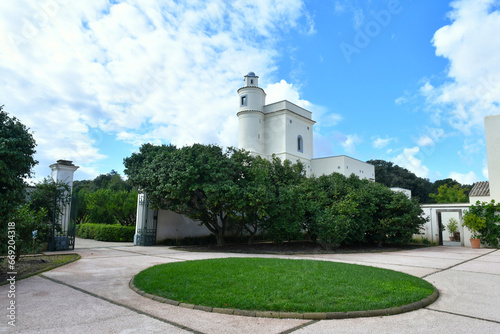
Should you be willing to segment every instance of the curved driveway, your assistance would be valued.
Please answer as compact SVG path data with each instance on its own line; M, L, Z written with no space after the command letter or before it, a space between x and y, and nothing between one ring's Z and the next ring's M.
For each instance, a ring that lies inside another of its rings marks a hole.
M279 256L285 258L316 259L360 264L392 269L424 278L438 288L440 296L436 302L423 309L403 314L382 317L335 320L312 320L256 318L211 313L168 305L140 296L129 288L129 281L138 272L153 265L170 262L223 257L275 257L271 255L258 255L179 252L166 246L141 247L128 244L98 243L87 244L87 248L74 249L83 257L78 261L34 277L19 281L16 286L16 328L7 325L8 285L0 286L0 304L2 316L0 332L25 333L191 333L256 333L260 334L277 333L311 334L330 333L500 333L500 251L491 249L474 250L466 248L444 246L397 252L377 253ZM77 239L77 247L85 246L85 241Z

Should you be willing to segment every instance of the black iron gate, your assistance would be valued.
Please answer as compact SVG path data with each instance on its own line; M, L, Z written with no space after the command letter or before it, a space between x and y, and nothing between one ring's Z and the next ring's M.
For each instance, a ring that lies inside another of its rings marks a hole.
M153 213L153 217L148 216L145 226L147 228L139 229L137 230L136 241L135 245L142 246L152 246L156 244L157 221L158 216L158 212L156 209Z
M77 201L77 196L72 196L66 192L57 192L54 198L54 204L51 231L51 236L49 242L49 251L69 250L73 250L75 245Z

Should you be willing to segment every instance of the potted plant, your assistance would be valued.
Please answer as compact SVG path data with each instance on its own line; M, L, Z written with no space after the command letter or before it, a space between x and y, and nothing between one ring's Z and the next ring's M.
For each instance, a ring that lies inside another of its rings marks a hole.
M455 233L458 229L458 222L456 219L452 218L450 218L447 225L446 224L446 228L449 234L449 237L450 241L454 241L454 235Z
M481 217L473 213L466 211L464 215L463 222L463 226L467 227L472 233L470 240L472 248L480 248L480 230L486 227L486 222L484 217Z

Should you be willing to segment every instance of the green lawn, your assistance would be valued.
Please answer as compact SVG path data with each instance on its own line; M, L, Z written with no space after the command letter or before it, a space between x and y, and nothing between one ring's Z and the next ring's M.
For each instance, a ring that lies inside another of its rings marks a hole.
M134 280L136 287L148 293L181 302L205 306L246 310L300 312L338 312L380 309L405 305L427 297L434 291L434 287L429 283L419 278L399 272L371 267L323 261L297 260L257 258L228 258L170 263L151 267L139 273Z

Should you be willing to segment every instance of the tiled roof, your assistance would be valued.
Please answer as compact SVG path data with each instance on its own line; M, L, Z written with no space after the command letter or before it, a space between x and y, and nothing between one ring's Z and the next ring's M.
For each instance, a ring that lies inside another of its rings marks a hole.
M470 197L485 196L490 196L489 182L488 181L484 181L482 182L477 182L471 190L469 194Z

